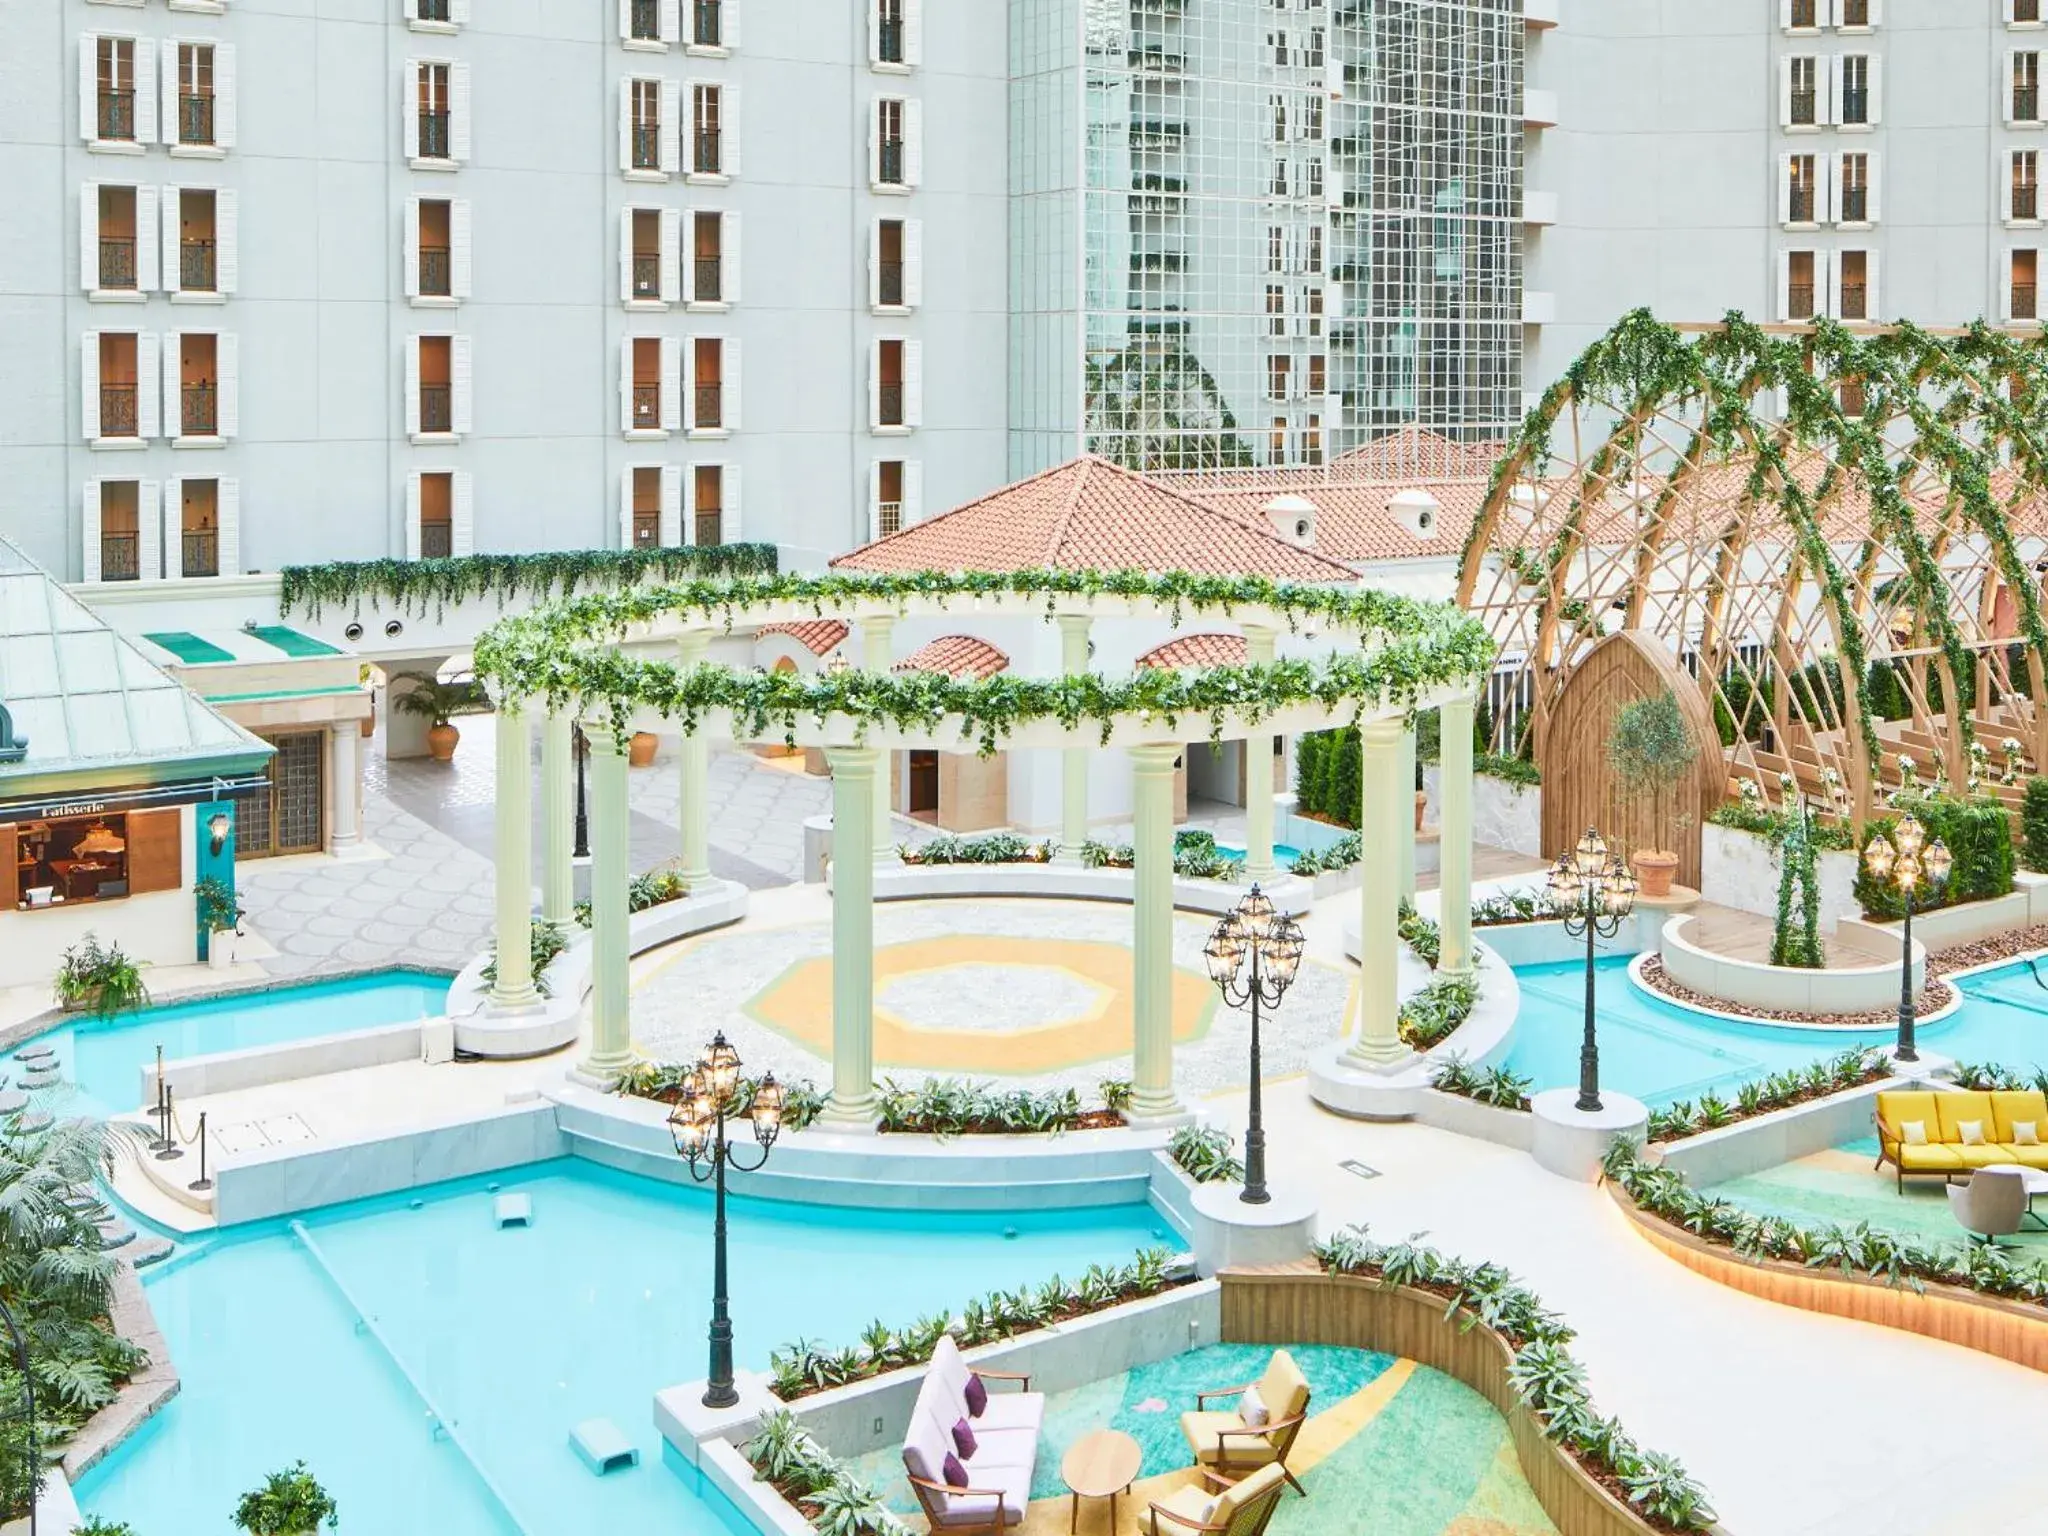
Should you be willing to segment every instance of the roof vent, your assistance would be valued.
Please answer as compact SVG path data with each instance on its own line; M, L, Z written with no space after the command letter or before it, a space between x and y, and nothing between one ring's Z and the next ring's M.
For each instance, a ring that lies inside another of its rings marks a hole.
M1292 545L1305 548L1313 546L1317 511L1313 503L1298 495L1282 494L1265 503L1263 509L1276 536Z
M1388 511L1416 540L1426 542L1436 538L1441 503L1430 492L1419 488L1411 488L1398 493L1388 502Z

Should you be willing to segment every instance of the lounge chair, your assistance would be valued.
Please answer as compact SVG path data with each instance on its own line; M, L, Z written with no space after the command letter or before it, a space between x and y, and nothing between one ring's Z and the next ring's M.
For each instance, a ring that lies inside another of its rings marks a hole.
M1256 1382L1197 1394L1197 1410L1182 1414L1181 1425L1201 1474L1213 1484L1226 1487L1269 1465L1278 1464L1281 1477L1305 1495L1305 1490L1284 1464L1306 1418L1310 1394L1309 1383L1286 1350L1276 1350L1263 1376ZM1245 1394L1255 1389L1265 1411L1257 1424L1245 1418ZM1211 1410L1210 1401L1237 1398L1237 1404L1228 1410Z
M1180 1536L1184 1532L1204 1533L1208 1536L1261 1536L1271 1518L1288 1477L1279 1463L1270 1463L1236 1483L1211 1494L1201 1483L1185 1486L1165 1500L1150 1504L1149 1536Z
M1952 1213L1965 1231L1987 1244L1994 1244L1997 1237L2017 1233L2029 1208L2024 1175L2017 1170L1981 1169L1972 1173L1967 1183L1960 1185L1950 1184L1946 1191Z
M1000 1536L1019 1527L1027 1515L1045 1397L1028 1390L1030 1377L970 1367L949 1335L940 1339L914 1406L902 1455L907 1477L931 1528L955 1536ZM944 1459L956 1450L951 1428L965 1418L979 1441L973 1455L961 1459L968 1486L954 1487L944 1481ZM984 1382L1015 1382L1026 1390L987 1393L979 1416L968 1406L968 1380L979 1377Z

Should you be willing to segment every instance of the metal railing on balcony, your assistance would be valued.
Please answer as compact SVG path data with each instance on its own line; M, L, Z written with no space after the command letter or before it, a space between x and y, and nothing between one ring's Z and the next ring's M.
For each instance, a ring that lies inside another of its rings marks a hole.
M878 152L878 178L880 183L886 185L902 185L905 178L904 164L905 160L904 143L901 139L888 139L881 142Z
M134 532L103 531L100 540L100 578L107 581L140 579L139 549L139 535Z
M443 110L422 113L419 118L418 159L448 159L450 155L450 112Z
M2011 217L2017 220L2036 220L2039 216L2039 191L2037 185L2017 185L2011 191Z
M692 290L693 301L703 303L714 303L722 301L722 259L716 256L707 257L699 256L693 259L692 266L693 285Z
M99 433L101 437L132 437L137 435L137 387L134 383L118 384L103 383L100 387L100 412Z
M214 144L214 97L209 94L181 94L178 103L177 119L180 144L189 145L210 145Z
M111 90L103 88L98 93L97 136L104 141L132 141L135 136L134 94L132 90Z
M1795 88L1790 92L1789 109L1790 123L1799 126L1814 126L1817 121L1817 92L1810 87L1805 89Z
M1791 0L1790 11L1790 26L1797 29L1814 29L1818 27L1818 0Z
M659 512L649 512L636 509L633 514L632 525L633 547L642 549L658 547L660 541Z
M658 124L646 123L635 123L631 130L631 165L634 170L660 170L660 129Z
M452 275L449 246L422 244L419 249L419 290L422 296L452 296Z
M451 21L451 16L449 0L417 0L417 10L418 20L445 23Z
M452 553L452 523L447 520L423 520L420 529L420 553L422 558L428 559L449 557Z
M718 130L697 130L693 136L693 172L697 174L713 175L722 174L723 165L721 135Z
M1867 189L1860 187L1846 187L1841 192L1840 220L1846 223L1860 223L1868 221L1869 198Z
M658 0L632 0L630 12L630 35L634 40L647 41L659 41Z
M905 303L904 264L901 260L883 260L878 265L877 283L879 304L886 306L901 306Z
M216 386L209 384L188 384L181 387L180 416L182 434L189 436L218 436L218 407Z
M700 429L723 427L723 383L699 384L694 386L694 406L693 425Z
M219 575L218 535L216 530L187 530L181 534L181 575L189 577L210 577Z
M712 547L723 543L722 514L718 509L698 510L694 517L694 543L700 547Z
M1787 294L1788 319L1803 320L1812 318L1814 314L1815 286L1811 281L1788 283Z
M1840 318L1847 320L1865 320L1869 318L1868 311L1867 284L1862 281L1845 280L1840 284L1839 301Z
M632 394L632 430L657 430L661 429L660 389L658 385L635 384Z
M660 300L661 294L659 255L635 253L632 259L632 295L635 300Z
M212 240L180 240L180 285L183 290L202 293L215 292L217 279L216 242Z
M452 433L452 387L448 384L424 384L420 386L419 420L421 433Z
M2010 315L2015 320L2034 320L2039 318L2037 310L2037 288L2035 283L2015 281L2011 284L2010 299Z
M879 19L877 34L877 52L880 62L900 64L904 62L904 23L900 16L885 16Z
M2013 119L2020 122L2034 122L2040 120L2040 92L2038 86L2016 86L2013 92Z
M1864 87L1845 87L1842 94L1839 121L1847 125L1866 125L1869 120L1869 90Z
M877 511L878 531L880 536L887 536L900 532L902 525L902 502L898 500L885 500L878 503Z
M1869 0L1841 0L1838 25L1844 28L1859 28L1871 26Z
M102 237L99 242L98 286L103 289L133 289L136 285L136 244L133 238L112 238Z
M1788 220L1794 223L1810 223L1815 221L1815 194L1811 185L1795 185L1790 189L1788 205Z
M2042 21L2042 12L2040 0L2013 0L2012 13L2015 22L2036 23Z
M878 424L885 426L904 426L904 385L900 382L883 382L878 387Z
M722 47L722 21L720 0L695 0L693 7L692 43L698 47Z

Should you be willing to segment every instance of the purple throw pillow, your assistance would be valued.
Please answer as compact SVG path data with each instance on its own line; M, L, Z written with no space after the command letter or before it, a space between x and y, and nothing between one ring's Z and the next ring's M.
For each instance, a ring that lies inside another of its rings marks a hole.
M984 1413L988 1398L987 1388L978 1375L971 1374L964 1391L965 1402L970 1416L978 1418Z
M942 1465L942 1478L946 1485L953 1489L966 1489L969 1485L968 1475L960 1459L952 1454L947 1454Z
M977 1439L967 1419L962 1418L956 1421L950 1432L958 1455L964 1460L973 1458L977 1448Z

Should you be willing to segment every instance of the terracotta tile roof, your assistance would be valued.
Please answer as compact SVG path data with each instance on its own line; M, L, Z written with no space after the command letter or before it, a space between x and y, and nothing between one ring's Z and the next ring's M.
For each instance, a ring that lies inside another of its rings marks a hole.
M1092 456L1079 458L852 551L831 562L836 569L880 572L973 570L999 572L1036 569L1182 571L1215 575L1248 575L1319 584L1355 581L1355 574L1335 560L1280 540L1264 527Z
M1177 637L1138 657L1136 665L1142 668L1171 669L1192 667L1243 666L1248 658L1244 635L1223 633L1199 633Z
M1302 497L1317 509L1313 549L1332 559L1359 564L1407 558L1454 559L1461 553L1470 526L1484 500L1489 481L1482 477L1452 480L1378 480L1354 476L1338 477L1334 467L1329 471L1289 472L1286 480L1249 472L1233 484L1186 488L1185 494L1252 525L1265 526L1265 505L1279 495ZM1391 507L1395 497L1406 491L1425 491L1438 503L1431 537L1418 540Z
M895 672L921 671L938 673L955 678L966 676L978 681L1008 670L1009 658L1003 651L976 637L965 635L946 635L932 640L892 667Z
M849 632L848 624L839 620L820 619L765 625L758 631L758 635L783 635L792 638L816 655L825 656L841 644Z
M1426 480L1476 478L1487 479L1506 445L1495 440L1463 444L1412 423L1332 459L1331 471L1353 478Z

